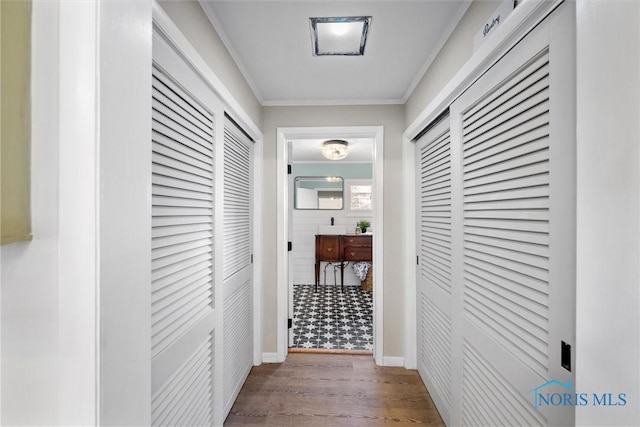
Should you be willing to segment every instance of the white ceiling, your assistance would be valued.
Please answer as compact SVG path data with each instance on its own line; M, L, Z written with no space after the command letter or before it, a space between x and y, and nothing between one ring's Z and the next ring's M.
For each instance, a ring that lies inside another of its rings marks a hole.
M404 103L415 87L469 5L470 0L370 0L366 1L280 0L200 0L203 8L238 65L262 105L339 105ZM309 17L373 16L364 56L338 57L315 57L312 53Z

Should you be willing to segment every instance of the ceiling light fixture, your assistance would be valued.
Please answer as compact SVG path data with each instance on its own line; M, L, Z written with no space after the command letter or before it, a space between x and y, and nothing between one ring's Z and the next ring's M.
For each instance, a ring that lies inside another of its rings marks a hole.
M343 159L347 156L349 152L348 147L348 142L343 140L328 140L323 143L322 149L322 153L324 157L330 160L339 160Z
M326 17L310 18L313 52L314 56L362 56L364 53L368 32L371 21L371 16L359 16L357 17Z

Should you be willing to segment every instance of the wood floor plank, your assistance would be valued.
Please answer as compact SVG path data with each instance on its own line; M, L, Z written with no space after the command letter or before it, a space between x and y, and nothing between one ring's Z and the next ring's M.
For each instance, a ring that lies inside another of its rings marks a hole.
M401 368L376 366L371 356L334 354L309 354L297 353L288 355L286 362L278 364L265 364L253 368L225 422L225 426L302 426L306 427L347 426L410 425L445 426L417 372Z

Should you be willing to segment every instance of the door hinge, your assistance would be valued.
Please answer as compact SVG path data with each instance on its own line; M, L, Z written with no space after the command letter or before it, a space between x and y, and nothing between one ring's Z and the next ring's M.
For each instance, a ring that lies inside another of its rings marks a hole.
M254 257L252 253L250 256L250 261L252 265L254 262Z
M288 243L288 250L289 252L292 251L292 243L290 240Z
M292 328L293 325L292 320L290 317L287 322L288 328L288 329Z
M287 174L292 174L292 165L288 164L287 167Z
M416 256L416 264L419 265L419 256Z

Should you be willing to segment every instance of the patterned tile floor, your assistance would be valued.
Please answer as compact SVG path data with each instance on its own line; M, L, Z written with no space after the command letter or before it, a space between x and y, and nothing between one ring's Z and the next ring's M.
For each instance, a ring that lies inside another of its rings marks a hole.
M338 286L319 286L316 293L313 285L294 285L294 315L293 319L294 347L299 348L335 349L348 350L373 350L372 305L372 293L364 290L359 286L346 286L343 293Z

